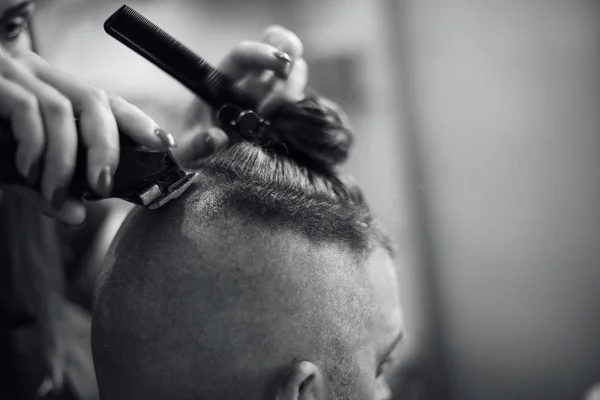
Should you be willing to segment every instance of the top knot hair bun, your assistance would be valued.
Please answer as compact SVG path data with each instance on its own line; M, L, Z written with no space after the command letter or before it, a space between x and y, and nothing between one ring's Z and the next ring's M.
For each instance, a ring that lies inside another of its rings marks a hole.
M281 107L270 116L271 124L269 140L263 147L293 160L301 166L312 169L316 172L330 174L334 172L336 167L347 160L353 141L353 136L348 122L348 118L337 104L312 92L299 102L286 104Z

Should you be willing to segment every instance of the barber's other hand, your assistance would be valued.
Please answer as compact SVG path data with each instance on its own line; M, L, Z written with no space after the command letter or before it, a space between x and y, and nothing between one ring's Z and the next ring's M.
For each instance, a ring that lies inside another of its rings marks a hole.
M18 171L26 178L32 187L38 185L41 189L41 194L25 187L11 188L35 203L44 214L58 218L68 225L79 225L85 221L85 206L80 202L67 198L67 190L75 170L78 142L82 142L88 154L87 178L92 188L101 196L107 196L111 189L113 177L119 163L119 130L140 144L152 149L165 150L174 144L173 136L159 129L156 123L137 108L116 96L112 96L65 73L54 68L36 54L26 51L11 56L0 50L0 117L8 122L18 145L15 161Z
M266 118L282 103L299 101L303 99L308 77L308 70L306 62L302 57L303 45L299 38L293 32L277 25L268 27L264 32L261 41L243 41L231 50L218 67L221 72L232 79L257 100L259 106L257 111ZM179 147L172 152L183 162L193 164L193 160L227 145L227 136L214 126L214 110L201 99L196 97L186 115L182 134L178 139Z

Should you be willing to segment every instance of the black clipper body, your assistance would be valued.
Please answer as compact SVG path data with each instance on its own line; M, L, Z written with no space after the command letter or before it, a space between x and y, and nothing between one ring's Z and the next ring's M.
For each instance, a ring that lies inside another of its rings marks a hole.
M110 198L120 198L134 204L152 209L158 208L174 198L178 197L192 182L196 174L188 172L182 168L168 151L153 151L142 147L136 144L124 135L121 135L119 166L115 172ZM0 136L0 182L4 185L14 185L27 186L28 182L17 169L14 160L17 147L17 143L11 135L6 134L7 129L3 129L4 132ZM75 172L68 190L69 196L75 198L83 198L87 200L99 200L103 198L98 196L88 183L87 174L87 153L85 147L79 146ZM39 181L34 188L39 190Z

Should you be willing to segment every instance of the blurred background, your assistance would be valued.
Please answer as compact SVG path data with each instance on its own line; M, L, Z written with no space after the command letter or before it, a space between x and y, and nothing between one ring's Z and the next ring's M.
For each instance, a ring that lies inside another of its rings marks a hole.
M310 85L341 104L349 112L358 139L349 167L400 248L400 285L410 335L401 355L397 371L390 377L398 400L496 400L580 399L600 377L600 181L600 2L591 0L259 0L131 1L127 3L215 65L239 40L259 38L264 27L276 23L294 30L303 40L310 71ZM173 79L104 33L103 21L121 5L121 1L41 0L34 25L39 53L54 65L137 104L174 135L192 95Z

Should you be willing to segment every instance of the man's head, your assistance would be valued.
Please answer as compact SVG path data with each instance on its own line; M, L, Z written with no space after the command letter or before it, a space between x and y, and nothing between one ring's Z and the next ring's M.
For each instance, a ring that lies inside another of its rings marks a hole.
M257 145L241 143L214 155L201 166L199 184L178 201L158 211L140 210L127 221L109 257L109 265L100 281L93 327L93 348L101 394L107 399L358 399L387 398L389 394L381 369L403 330L393 263L388 246L362 201L334 178L315 173L282 156L269 155Z

